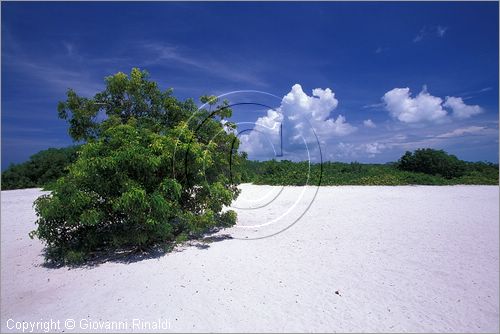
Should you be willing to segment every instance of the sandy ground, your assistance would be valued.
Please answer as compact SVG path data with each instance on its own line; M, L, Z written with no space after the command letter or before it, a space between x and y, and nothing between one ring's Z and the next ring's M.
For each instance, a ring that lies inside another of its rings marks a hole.
M38 240L31 240L27 235L34 227L33 200L42 193L36 189L1 192L1 331L10 332L9 328L24 321L34 326L45 326L52 320L51 331L106 331L106 326L114 326L122 331L148 331L144 326L159 327L158 331L193 332L205 331L244 332L318 331L451 332L499 332L499 186L409 187L321 187L314 199L315 188L307 188L302 198L302 188L243 185L243 193L235 204L239 213L239 225L219 233L233 238L212 238L164 255L127 263L112 261L88 268L54 269L43 267L42 246ZM37 333L48 327L38 327ZM311 208L303 214L311 201Z

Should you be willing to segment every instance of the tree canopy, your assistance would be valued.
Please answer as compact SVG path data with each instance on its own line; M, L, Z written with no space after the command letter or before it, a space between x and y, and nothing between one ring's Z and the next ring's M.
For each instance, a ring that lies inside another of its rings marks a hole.
M48 258L69 261L81 260L94 251L105 248L135 247L141 249L152 245L202 233L216 227L230 226L235 223L236 213L222 209L240 194L237 186L241 179L239 169L245 156L236 152L239 142L233 131L235 124L223 121L232 115L226 103L211 97L203 97L210 107L199 110L193 100L179 101L172 94L171 90L161 91L155 82L150 81L147 73L134 68L129 75L118 73L105 79L106 88L91 98L80 97L72 90L68 91L66 101L60 102L58 107L59 117L68 121L69 133L74 140L84 142L77 160L69 166L68 173L55 183L51 194L42 196L35 201L38 228L31 233L46 242Z

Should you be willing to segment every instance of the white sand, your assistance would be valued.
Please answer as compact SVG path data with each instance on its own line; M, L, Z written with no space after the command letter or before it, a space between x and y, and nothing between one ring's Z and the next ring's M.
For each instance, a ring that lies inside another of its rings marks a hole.
M167 255L131 263L107 262L92 268L50 269L42 266L42 243L27 236L35 219L32 202L41 192L35 189L1 192L1 330L8 333L7 320L21 321L60 320L60 331L73 332L64 327L64 319L75 319L77 329L91 321L126 321L130 333L133 319L169 321L170 330L178 332L211 331L237 332L260 331L329 331L494 332L499 332L499 186L419 187L322 187L310 209L298 222L287 230L272 237L255 240L230 239L187 247ZM256 210L239 210L240 224L248 226L265 224L289 209L302 188L287 187L275 202ZM283 220L262 228L234 227L218 234L230 233L237 238L250 239L275 233L299 216L315 190L309 188L303 201ZM244 185L242 195L234 206L260 205L281 188ZM260 200L251 204L256 195Z

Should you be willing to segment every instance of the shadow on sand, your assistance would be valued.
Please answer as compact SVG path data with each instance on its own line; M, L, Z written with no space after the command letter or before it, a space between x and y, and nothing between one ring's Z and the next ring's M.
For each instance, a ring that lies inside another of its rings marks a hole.
M212 243L226 240L234 238L229 234L224 234L210 235L211 234L198 238L194 238L182 243L177 244L173 242L168 244L158 245L145 249L130 248L126 249L108 250L104 250L93 253L89 259L82 263L69 265L61 262L47 260L41 265L46 268L55 269L66 266L69 268L86 268L88 269L96 267L104 263L109 262L122 263L127 264L149 259L157 259L169 253L176 253L181 252L193 246L198 249L205 250L209 248Z

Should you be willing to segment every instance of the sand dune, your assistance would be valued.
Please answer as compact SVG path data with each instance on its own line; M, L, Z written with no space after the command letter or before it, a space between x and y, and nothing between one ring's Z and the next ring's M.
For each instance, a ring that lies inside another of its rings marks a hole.
M43 267L42 244L26 235L34 228L35 216L31 202L43 192L33 189L1 192L1 330L8 333L17 322L60 321L59 327L52 325L50 332L106 332L106 326L116 326L115 331L232 332L325 331L495 332L499 332L499 186L409 187L321 187L316 194L316 188L278 187L243 185L242 196L233 204L239 214L239 225L201 242L196 242L168 254L129 263L110 261L89 268L55 269Z

